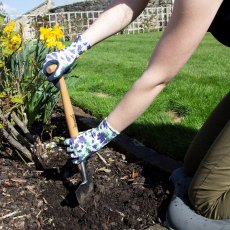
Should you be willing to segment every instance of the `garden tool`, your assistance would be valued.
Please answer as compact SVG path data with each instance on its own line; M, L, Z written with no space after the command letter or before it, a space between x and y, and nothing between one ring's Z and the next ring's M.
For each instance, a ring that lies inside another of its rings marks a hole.
M78 130L72 105L71 102L68 92L66 84L63 75L59 80L58 87L60 87L61 96L66 120L69 133L71 138L75 138L78 134ZM75 192L77 200L79 204L83 202L88 193L92 190L92 187L89 182L86 168L85 164L86 162L84 161L77 165L81 175L81 179L82 179L81 183L78 187ZM56 69L57 66L54 64L49 66L46 70L48 74L49 74L53 73Z

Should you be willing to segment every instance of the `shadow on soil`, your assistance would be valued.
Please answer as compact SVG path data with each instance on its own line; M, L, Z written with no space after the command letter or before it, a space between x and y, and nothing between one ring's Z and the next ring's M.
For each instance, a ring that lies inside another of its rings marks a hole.
M68 191L66 196L60 204L62 206L66 206L72 208L79 206L79 203L76 196L76 191L79 187L81 183L81 180L79 183L75 184L74 184L67 178L71 178L73 175L78 174L80 173L77 167L72 164L71 161L67 160L67 162L61 167L44 169L44 171L42 175L43 176L48 180L57 181L61 181L66 190Z

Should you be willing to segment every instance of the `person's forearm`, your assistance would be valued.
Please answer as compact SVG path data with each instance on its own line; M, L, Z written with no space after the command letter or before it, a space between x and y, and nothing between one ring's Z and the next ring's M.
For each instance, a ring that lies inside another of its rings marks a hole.
M223 0L214 0L211 2L208 0L199 1L201 0L186 1L182 0L176 0L175 2L173 14L169 24L152 55L148 68L141 77L133 86L108 117L108 122L113 128L119 132L123 130L139 117L150 105L165 86L177 74L194 52L208 29L222 1Z
M149 1L150 0L114 0L108 7L99 17L83 34L83 35L91 45L93 45L120 31L123 29L134 20L136 19L146 6Z
M130 90L127 93L120 102L110 114L107 119L109 123L113 128L119 132L123 131L127 127L134 121L142 114L143 114L157 96L163 89L166 86L167 82L161 81L160 78L155 78L150 72L146 71L141 78L137 80ZM157 77L157 72L156 75Z

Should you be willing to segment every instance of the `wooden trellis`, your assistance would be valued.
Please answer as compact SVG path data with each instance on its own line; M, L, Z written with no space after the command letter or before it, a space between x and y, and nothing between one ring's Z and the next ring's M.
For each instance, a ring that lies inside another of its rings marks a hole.
M167 25L172 12L172 9L171 4L170 6L164 7L150 7L145 9L139 17L126 28L125 27L124 33L140 33L154 31L162 31Z
M56 13L48 14L44 16L39 16L31 15L23 16L27 22L27 27L26 34L24 34L25 39L30 39L34 38L35 30L31 24L36 22L38 26L48 26L53 27L57 23L62 27L67 40L72 40L76 37L78 33L81 33L89 27L99 16L103 11L83 11L81 12L68 12ZM140 33L152 31L162 31L167 25L172 12L172 5L169 5L165 7L149 7L145 9L139 17L122 31L121 33L131 34L129 33Z

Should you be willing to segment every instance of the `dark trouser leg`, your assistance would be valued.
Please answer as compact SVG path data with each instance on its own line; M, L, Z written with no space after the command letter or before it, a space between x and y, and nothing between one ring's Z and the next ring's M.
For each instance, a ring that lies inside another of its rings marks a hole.
M185 156L184 162L184 166L186 174L190 176L194 175L202 160L215 140L218 135L219 135L223 128L230 119L230 93L228 93L222 100L215 109L201 128L191 144Z
M221 102L213 112L196 137L189 150L185 158L185 172L193 176L193 179L189 189L189 198L196 211L197 211L204 216L215 219L230 219L230 94L228 94Z
M202 161L195 174L189 189L189 198L191 202L194 207L201 215L214 219L230 219L230 120L225 126L223 130L219 135Z

